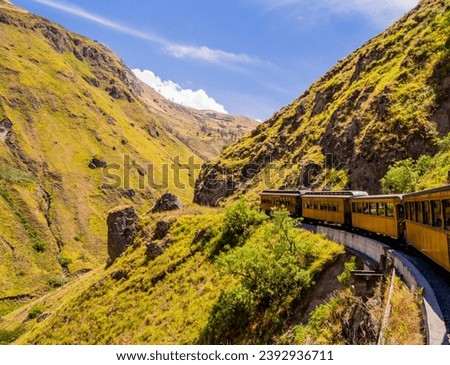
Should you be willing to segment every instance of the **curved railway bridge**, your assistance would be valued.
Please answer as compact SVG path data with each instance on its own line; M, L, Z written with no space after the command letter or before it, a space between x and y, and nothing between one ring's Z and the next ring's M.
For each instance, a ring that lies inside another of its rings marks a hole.
M399 247L395 249L392 246L392 239L381 236L368 237L360 232L356 233L350 230L345 230L335 226L309 224L303 223L302 228L318 233L323 234L333 241L343 244L349 250L365 260L371 267L378 266L388 260L392 263L396 270L397 274L401 275L405 283L414 290L422 288L423 294L422 312L424 320L427 344L434 345L449 344L450 326L450 282L447 272L440 268L416 251L404 250Z

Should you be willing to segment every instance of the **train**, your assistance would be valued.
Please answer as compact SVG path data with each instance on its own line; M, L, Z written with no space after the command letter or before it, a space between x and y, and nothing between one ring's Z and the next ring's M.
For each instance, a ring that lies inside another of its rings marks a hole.
M275 207L287 209L292 216L302 218L308 222L330 224L361 231L394 238L414 247L444 269L450 272L450 184L441 187L405 194L370 195L366 192L346 190L336 191L288 190L263 190L260 194L260 209L268 213Z

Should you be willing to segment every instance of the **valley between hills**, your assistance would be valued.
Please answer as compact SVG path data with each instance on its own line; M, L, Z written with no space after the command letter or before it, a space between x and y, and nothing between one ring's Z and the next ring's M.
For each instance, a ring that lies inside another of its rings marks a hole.
M248 118L192 109L170 102L139 80L111 49L5 1L0 2L0 344L374 344L378 339L388 283L378 285L368 300L354 296L349 287L349 271L361 266L361 261L336 243L300 228L299 222L282 209L269 217L259 210L259 193L265 188L332 190L349 189L380 193L399 193L441 186L447 182L450 161L450 3L446 0L422 0L416 8L338 63L295 100L262 123ZM424 344L420 303L420 293L410 290L397 277L386 344Z

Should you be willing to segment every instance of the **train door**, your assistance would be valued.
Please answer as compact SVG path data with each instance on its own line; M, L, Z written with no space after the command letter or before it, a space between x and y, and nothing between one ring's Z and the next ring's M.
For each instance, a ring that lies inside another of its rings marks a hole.
M395 211L398 228L398 238L403 238L406 242L405 225L406 225L405 218L405 208L403 204L396 204L396 208Z
M301 217L302 215L302 202L300 197L297 197L295 200L295 217Z

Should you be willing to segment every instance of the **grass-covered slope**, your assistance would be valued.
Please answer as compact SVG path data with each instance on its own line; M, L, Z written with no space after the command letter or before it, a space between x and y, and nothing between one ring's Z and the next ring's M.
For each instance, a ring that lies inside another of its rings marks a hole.
M0 341L27 344L180 344L206 343L269 343L277 341L277 336L285 330L289 318L300 303L322 269L343 252L343 247L321 237L293 227L293 222L286 214L280 211L272 221L241 201L226 210L191 208L184 212L145 217L143 221L149 234L143 233L129 249L108 268L101 268L5 316L0 324ZM161 255L149 257L146 253L152 229L158 219L175 220L164 240L171 243Z
M380 191L380 179L386 172L387 166L398 160L436 152L436 138L446 135L450 130L450 37L450 3L443 0L422 0L418 6L380 35L372 39L338 63L291 104L282 109L246 137L229 147L214 161L205 165L197 182L195 202L214 205L224 196L228 196L237 190L254 192L266 187L296 187L302 185L318 189L350 187L375 193Z
M106 261L106 212L117 204L134 204L140 212L146 212L164 190L172 190L186 203L192 200L193 184L196 173L181 166L192 156L197 164L203 162L196 152L208 145L208 157L231 139L224 138L216 131L209 136L200 134L201 123L213 128L223 116L210 118L204 113L200 123L194 116L197 112L179 107L176 116L170 116L174 105L140 82L115 54L104 45L68 31L56 24L0 0L0 313L11 304L8 299L22 299L41 294L51 288L60 286L73 276L97 266ZM199 143L195 144L192 135L188 142L176 137L176 132L188 128L191 122L193 134L199 130ZM229 131L236 132L239 119L230 116ZM107 169L101 169L103 163L109 164ZM242 133L251 127L245 126Z

